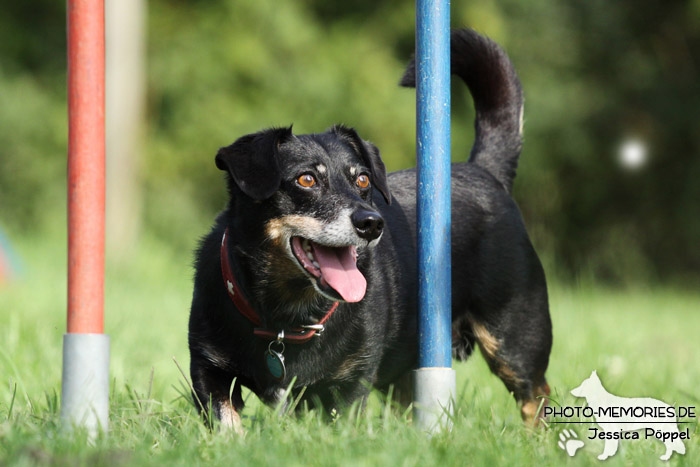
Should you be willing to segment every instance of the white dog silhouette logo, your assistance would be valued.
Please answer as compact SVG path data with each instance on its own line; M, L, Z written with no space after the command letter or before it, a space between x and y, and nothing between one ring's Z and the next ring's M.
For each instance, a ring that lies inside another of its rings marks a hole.
M673 411L673 407L662 401L650 398L628 398L616 396L606 391L595 371L570 393L575 396L585 398L589 406L593 411L596 422L601 429L590 428L596 432L596 437L605 440L604 451L597 458L603 461L617 452L620 439L639 439L639 433L629 433L644 430L645 439L651 436L665 443L666 451L659 459L667 461L674 452L685 455L685 446L681 440L682 434L678 429L675 415L669 416Z

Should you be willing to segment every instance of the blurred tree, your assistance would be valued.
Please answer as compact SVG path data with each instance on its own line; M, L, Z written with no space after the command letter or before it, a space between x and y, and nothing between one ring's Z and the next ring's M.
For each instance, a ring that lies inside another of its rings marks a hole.
M146 45L145 23L146 6L144 0L106 0L105 5L106 62L106 228L107 252L116 260L126 257L137 241L141 227L143 206L141 161L144 157L142 144L145 122L145 61Z
M0 17L0 219L7 228L36 229L38 224L57 213L65 213L65 203L59 204L61 199L65 200L66 146L67 142L65 74L66 60L65 5L49 0L38 0L34 2L15 2L2 0L0 4L3 13Z
M700 24L690 2L662 2L656 0L617 2L594 0L569 2L568 7L569 42L575 53L575 61L557 76L570 76L578 90L566 99L566 128L552 124L537 135L529 134L528 146L533 139L547 157L546 163L556 180L557 211L543 212L537 218L558 218L551 231L557 257L570 271L587 265L599 279L621 281L631 273L656 279L687 274L688 283L698 279L700 268L700 186L698 182L700 143L699 135L700 99L697 52L700 48ZM619 152L623 143L632 138L642 141L648 152L648 163L633 170L620 163Z

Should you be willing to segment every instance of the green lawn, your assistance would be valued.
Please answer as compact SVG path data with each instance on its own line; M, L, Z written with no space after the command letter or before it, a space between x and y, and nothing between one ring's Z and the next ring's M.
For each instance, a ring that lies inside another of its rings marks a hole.
M49 246L38 239L23 239L17 246L25 262L23 276L0 289L0 465L66 464L275 465L563 465L597 465L604 441L586 439L588 425L551 425L550 429L527 430L522 426L516 405L499 380L490 374L480 355L457 365L459 401L452 431L429 438L416 430L404 410L392 408L377 396L363 413L346 413L329 423L313 412L283 417L250 396L244 413L245 438L205 428L186 397L186 384L173 359L186 370L189 364L186 339L192 275L190 253L173 253L155 241L145 240L135 260L108 268L106 291L106 331L111 337L111 370L112 380L110 434L91 446L80 436L69 438L59 429L59 414L62 335L65 329L65 257L62 240ZM623 396L652 396L672 404L700 407L700 293L642 289L614 291L593 287L563 287L551 282L550 296L555 342L548 374L553 399L564 405L584 405L568 393L596 368L608 391ZM622 442L618 454L605 462L609 465L658 465L664 447L657 441ZM686 442L687 455L671 457L674 465L700 465L700 429L697 423L690 424L691 440ZM563 427L574 428L587 445L571 459L557 447L558 434Z

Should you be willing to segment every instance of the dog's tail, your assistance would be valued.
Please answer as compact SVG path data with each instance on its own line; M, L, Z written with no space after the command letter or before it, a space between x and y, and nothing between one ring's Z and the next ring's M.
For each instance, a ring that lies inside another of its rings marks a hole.
M451 32L451 65L452 73L458 75L469 88L476 108L475 139L469 160L487 170L510 192L512 188L522 144L522 121L523 99L520 82L512 64L506 54L495 42L469 29L458 29ZM400 84L406 87L415 87L415 57L408 65Z

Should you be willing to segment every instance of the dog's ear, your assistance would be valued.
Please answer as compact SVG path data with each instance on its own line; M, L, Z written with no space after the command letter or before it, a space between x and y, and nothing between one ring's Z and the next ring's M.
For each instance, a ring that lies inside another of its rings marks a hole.
M292 127L284 128L274 128L241 137L232 144L220 149L215 158L216 166L221 170L228 171L233 182L245 194L256 200L263 200L268 198L279 189L281 178L278 156L279 146L292 137Z
M367 141L363 141L367 156L367 160L374 178L374 185L382 194L388 205L391 205L391 195L388 186L386 170L385 166L381 158L379 150L375 145Z
M381 158L379 150L375 145L369 142L362 140L354 129L346 127L342 125L334 125L330 131L351 145L359 154L370 169L372 173L372 184L383 196L387 204L391 205L391 195L388 185L385 166Z

